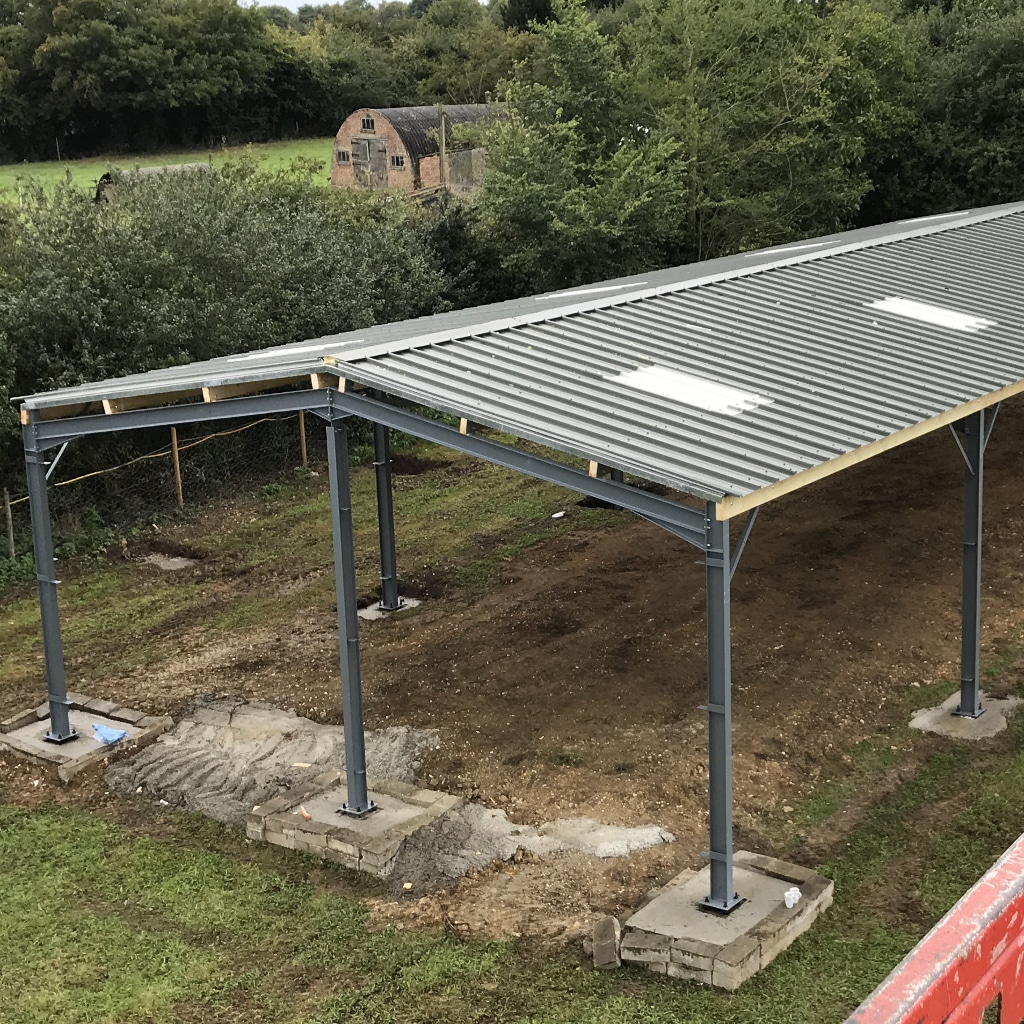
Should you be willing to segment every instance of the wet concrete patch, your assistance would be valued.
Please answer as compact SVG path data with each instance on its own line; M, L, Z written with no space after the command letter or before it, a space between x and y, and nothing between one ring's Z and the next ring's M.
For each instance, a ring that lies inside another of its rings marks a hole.
M320 724L262 702L217 698L195 702L172 730L138 757L111 767L106 776L113 791L132 794L140 788L170 804L199 812L226 824L244 825L252 807L344 764L344 728ZM367 765L371 774L410 782L419 766L421 753L439 745L435 732L397 727L368 732L366 736Z
M962 717L954 714L959 705L960 695L958 690L939 706L916 711L909 724L911 728L934 733L955 739L974 741L992 737L1007 728L1007 715L1020 704L1020 699L1015 697L1000 699L981 694L982 714L976 718Z

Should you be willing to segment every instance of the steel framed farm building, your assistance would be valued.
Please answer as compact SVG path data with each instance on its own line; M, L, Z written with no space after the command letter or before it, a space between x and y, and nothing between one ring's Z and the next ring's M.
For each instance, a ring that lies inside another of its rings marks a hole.
M384 607L398 606L388 431L396 429L631 510L703 552L706 565L711 883L706 906L727 913L743 899L733 887L730 583L761 504L949 425L965 460L961 716L980 714L979 673L982 489L985 446L1001 401L1024 391L1024 203L887 225L580 288L30 396L21 407L43 632L52 742L74 740L69 723L46 482L47 452L99 433L306 410L326 422L335 553L349 814L372 812L367 792L346 419L355 415L374 423ZM475 426L498 429L584 463L557 461L474 432ZM459 428L423 414L425 408L459 418ZM668 498L643 489L644 480L673 489ZM744 523L732 537L729 522L742 515Z

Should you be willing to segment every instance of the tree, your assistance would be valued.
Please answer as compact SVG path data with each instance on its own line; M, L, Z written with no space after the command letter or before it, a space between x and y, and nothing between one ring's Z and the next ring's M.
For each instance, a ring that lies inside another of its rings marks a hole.
M506 29L521 31L529 31L534 24L545 24L553 18L554 14L552 7L551 0L504 0L500 8L502 23Z
M863 164L867 143L897 131L908 112L895 76L908 67L899 50L899 38L886 19L850 2L842 16L821 17L808 5L782 0L649 0L639 18L621 34L630 62L631 104L652 131L678 139L687 153L688 182L680 256L697 259L840 229L849 224L872 185ZM879 35L889 46L873 46ZM889 63L879 69L876 56Z
M415 220L401 203L322 188L305 172L260 173L240 164L220 170L125 178L114 203L96 203L69 184L51 194L26 186L22 208L0 216L0 385L21 394L224 355L430 313L444 307L445 279ZM15 426L11 424L0 453L0 471L17 465Z
M488 140L491 164L480 201L484 225L497 236L504 232L503 264L527 287L553 287L714 256L842 228L850 223L871 186L864 161L869 150L878 151L912 118L906 83L910 66L904 38L888 19L852 1L824 18L811 7L786 0L642 0L637 17L609 38L578 2L556 4L557 21L538 28L535 57L507 87L509 119L492 127Z
M498 80L511 71L512 53L505 33L490 13L475 0L435 0L416 23L415 31L399 41L395 48L395 59L409 67L417 83L417 94L421 102L439 101L457 103L483 102L487 92L495 90Z
M878 154L873 173L880 186L864 215L876 221L1017 200L1024 171L1024 11L1004 0L984 4L956 2L912 12L901 27L915 49L917 64L917 119L903 131L892 150Z
M530 64L521 66L519 76L506 87L507 117L495 122L486 133L490 165L479 200L482 231L490 238L515 291L552 289L655 266L674 233L676 217L672 211L680 188L678 150L673 140L655 140L630 116L622 88L623 67L613 43L604 37L580 3L564 3L556 8L559 19L537 29L538 47Z

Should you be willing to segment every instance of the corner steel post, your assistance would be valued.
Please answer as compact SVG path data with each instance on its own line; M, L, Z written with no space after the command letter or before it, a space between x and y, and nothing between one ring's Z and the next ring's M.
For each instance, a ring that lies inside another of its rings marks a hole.
M360 818L376 809L367 792L364 725L358 622L354 543L347 427L343 421L333 421L326 427L333 535L340 663L342 682L347 788L347 802L338 810L342 813Z
M50 719L50 727L45 739L55 743L63 743L76 738L77 734L70 724L57 590L58 582L56 578L46 477L45 452L38 447L30 424L24 431L25 457L33 542L39 597Z
M982 712L980 697L981 574L982 568L982 510L985 433L985 411L981 410L963 419L957 427L962 437L965 460L963 547L961 677L960 702L955 714L962 717L977 718Z
M403 603L398 593L397 567L389 428L381 424L373 423L374 439L376 484L381 563L381 598L379 606L382 610L395 611L402 607Z
M709 909L726 914L744 901L735 893L733 882L733 834L731 718L731 654L729 522L716 519L716 506L709 502L706 507L706 575L708 674L709 763L710 833L710 894L702 902Z

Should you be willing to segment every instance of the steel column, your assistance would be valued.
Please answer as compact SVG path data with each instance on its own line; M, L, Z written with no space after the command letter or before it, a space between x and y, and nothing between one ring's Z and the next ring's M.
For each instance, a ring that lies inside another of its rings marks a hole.
M390 431L384 424L373 423L374 434L375 466L381 565L381 598L379 606L383 611L394 611L400 609L404 603L399 596L398 588L390 441Z
M710 865L711 878L710 893L703 902L707 908L726 914L744 901L735 892L733 882L733 835L731 717L731 651L730 584L732 572L729 548L729 522L717 520L715 503L706 505L706 565L708 692L709 739Z
M326 428L333 532L340 666L341 670L347 783L347 802L338 809L340 813L361 817L376 809L367 792L363 703L362 694L354 543L347 427L343 420L330 422Z
M63 743L75 739L78 733L70 726L57 588L59 582L56 578L47 487L45 454L36 445L32 425L23 431L32 534L38 586L50 719L50 728L45 738L53 743Z
M964 717L977 718L982 712L980 697L981 574L982 566L982 508L984 449L986 437L985 411L981 410L963 419L956 427L962 438L962 446L965 462L963 544L961 677L960 702L955 714Z

